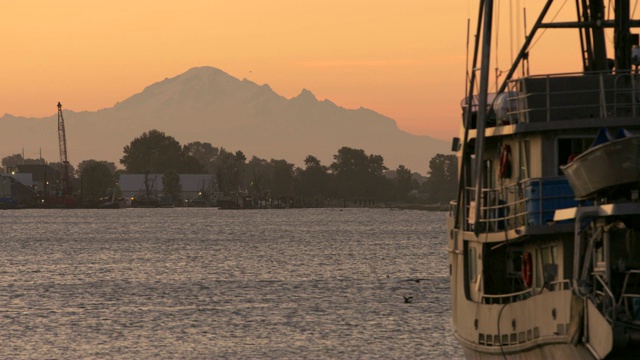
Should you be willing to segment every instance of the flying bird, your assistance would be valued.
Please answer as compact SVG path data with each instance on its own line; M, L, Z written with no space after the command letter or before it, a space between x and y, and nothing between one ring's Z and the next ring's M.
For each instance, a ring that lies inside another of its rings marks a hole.
M425 278L418 278L416 279L408 279L405 281L413 281L417 283L420 283L421 280L428 280Z

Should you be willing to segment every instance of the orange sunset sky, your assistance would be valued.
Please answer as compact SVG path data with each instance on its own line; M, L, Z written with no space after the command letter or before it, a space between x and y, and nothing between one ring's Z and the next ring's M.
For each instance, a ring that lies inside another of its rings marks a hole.
M0 115L7 113L18 116L41 117L55 114L58 100L67 109L76 111L105 109L158 81L178 75L195 66L214 66L240 79L246 78L260 84L268 83L279 95L291 98L306 87L320 99L328 99L345 108L366 107L393 118L404 131L447 140L457 135L460 122L460 101L464 94L467 18L475 22L478 1L394 0L274 0L270 1L210 0L161 1L132 0L51 1L3 0L0 16L1 50ZM575 29L557 38L568 37L573 47L553 43L536 45L542 51L555 57L546 62L531 56L531 70L565 71L569 64L574 71L579 60L578 38ZM527 6L529 29L544 1L498 1L501 19L507 19L510 13L522 14L522 6ZM502 21L498 33L504 37L511 33L522 39L522 19ZM500 50L514 53L508 40L500 43ZM506 72L510 62L499 60L499 65Z

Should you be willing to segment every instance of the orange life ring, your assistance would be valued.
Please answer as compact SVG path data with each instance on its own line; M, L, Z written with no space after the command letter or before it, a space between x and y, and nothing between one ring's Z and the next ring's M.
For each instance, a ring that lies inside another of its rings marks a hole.
M523 254L522 263L522 279L525 286L527 288L531 287L532 279L532 265L530 253L525 253Z
M502 150L500 156L500 174L501 178L510 178L512 173L511 160L511 150L510 145L503 145Z

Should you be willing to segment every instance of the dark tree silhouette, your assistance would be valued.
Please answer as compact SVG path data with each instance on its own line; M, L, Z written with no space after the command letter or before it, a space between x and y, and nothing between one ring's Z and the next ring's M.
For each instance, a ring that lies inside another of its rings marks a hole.
M21 154L15 154L2 158L1 163L3 167L7 167L14 168L20 164L47 164L43 159L39 159L23 158Z
M296 169L296 194L309 198L322 198L327 197L331 178L328 167L321 164L321 162L315 156L309 155L305 158L305 169Z
M213 174L215 170L215 160L218 155L220 151L218 148L207 142L203 142L195 141L197 142L192 142L185 145L185 149L187 153L197 159L200 164L204 167L206 173Z
M223 148L220 148L219 154L216 158L214 167L219 189L224 195L230 195L242 190L243 185L241 181L244 171L246 158L242 151L236 151L235 154L227 151Z
M437 154L429 161L429 166L428 179L422 185L422 189L426 194L429 201L433 203L447 203L455 198L457 185L457 159L455 155L449 155Z
M112 195L116 187L115 177L109 166L103 161L89 160L85 160L78 165L79 174L82 184L82 193L83 201L88 202L94 201L104 197Z
M162 178L163 192L165 196L169 198L174 202L181 200L181 196L182 188L180 181L180 177L178 173L174 170L170 170L164 174Z
M245 165L244 180L243 180L251 196L258 200L267 200L270 195L271 181L273 172L273 168L270 163L266 160L253 156L251 160Z
M401 200L406 199L407 195L414 189L413 176L411 170L407 168L403 165L399 165L396 171L396 177L394 180L394 193L396 194L396 198Z
M84 160L79 163L75 171L76 176L81 176L81 174L85 166L91 165L96 162L97 162L101 163L107 167L112 174L116 174L116 167L115 163L106 161L99 161L91 159L89 160Z
M143 173L146 171L163 174L173 170L183 174L204 173L204 167L185 149L181 147L180 143L170 136L165 135L165 133L157 130L151 130L144 133L139 137L135 138L130 144L125 146L123 150L124 156L119 160L128 173Z
M273 198L282 199L283 200L294 196L294 165L289 163L284 160L275 160L271 159L270 163L273 168L272 187L271 191Z
M384 166L382 156L378 155L368 155L361 149L355 149L344 147L338 150L338 154L334 155L334 161L330 166L331 171L335 176L335 185L337 188L337 196L344 198L381 198L388 195L389 186L388 182L382 173L388 169Z

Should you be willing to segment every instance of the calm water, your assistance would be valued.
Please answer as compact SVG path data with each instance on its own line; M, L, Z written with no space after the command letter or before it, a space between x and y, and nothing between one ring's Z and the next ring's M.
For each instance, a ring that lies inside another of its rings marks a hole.
M446 260L445 213L378 209L231 210L187 209L45 210L0 211L0 358L418 358L461 358L463 354L450 333L449 281ZM403 296L413 296L413 302L405 305Z

